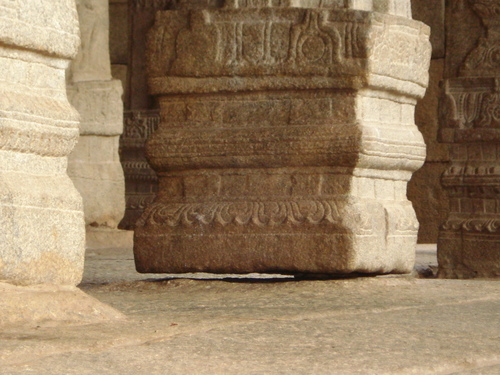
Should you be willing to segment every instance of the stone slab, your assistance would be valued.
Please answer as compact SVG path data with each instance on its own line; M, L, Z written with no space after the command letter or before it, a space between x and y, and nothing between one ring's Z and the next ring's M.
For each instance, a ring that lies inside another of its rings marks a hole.
M55 373L84 374L134 374L145 372L155 375L167 372L171 374L284 374L288 373L309 374L398 374L488 374L500 364L498 349L499 326L491 323L498 320L499 303L498 288L496 281L418 280L408 278L376 278L367 279L303 281L228 280L224 281L171 279L152 281L126 282L102 285L88 284L84 289L97 298L124 312L129 320L82 326L41 327L37 329L11 328L0 333L0 374L12 375L34 373L42 375ZM451 337L456 345L449 345Z
M93 135L112 136L121 135L123 130L123 104L121 99L123 92L121 81L115 80L90 81L78 82L67 85L67 93L69 101L79 113L81 117L80 130L80 135Z

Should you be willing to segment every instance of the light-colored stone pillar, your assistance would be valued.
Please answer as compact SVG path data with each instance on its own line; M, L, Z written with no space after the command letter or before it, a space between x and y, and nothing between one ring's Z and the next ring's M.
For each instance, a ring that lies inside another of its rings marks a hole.
M67 174L67 158L78 138L78 114L69 104L66 94L65 71L70 61L77 53L79 44L78 23L74 0L30 1L0 0L0 229L0 280L21 284L51 283L76 285L82 278L85 234L81 198Z
M450 144L450 163L442 178L442 183L450 198L450 214L440 230L438 245L439 276L457 278L500 276L500 0L478 0L460 1L449 1L447 12L447 41L446 78L443 82L443 94L440 104L440 140Z
M414 107L427 85L431 50L428 27L410 19L410 2L365 0L339 1L231 0L222 4L206 1L205 9L184 7L176 11L158 12L149 40L149 83L160 104L161 124L148 141L147 155L160 180L159 193L154 203L147 208L137 225L135 233L135 258L139 272L189 272L198 271L222 273L271 272L294 273L403 273L412 271L418 223L411 204L406 197L407 181L425 160L425 144L414 122Z
M81 116L80 137L75 149L69 156L68 173L74 182L83 199L86 225L92 228L107 228L115 229L123 216L125 208L125 185L123 172L119 158L119 138L123 129L123 117L122 86L120 81L112 79L109 52L109 31L108 0L76 0L81 31L82 44L79 53L71 65L67 75L68 82L67 91L70 102L77 109Z

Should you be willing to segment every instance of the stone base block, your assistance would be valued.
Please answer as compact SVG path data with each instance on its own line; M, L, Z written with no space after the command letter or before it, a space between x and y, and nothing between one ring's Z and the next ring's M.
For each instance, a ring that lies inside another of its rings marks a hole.
M197 272L228 273L309 273L332 274L365 273L410 273L414 265L416 237L418 226L411 203L388 201L382 204L371 200L334 198L267 202L228 202L192 204L162 203L160 199L148 209L136 227L134 242L134 252L137 271L144 273L174 273Z
M438 277L445 278L471 278L482 277L487 278L496 277L500 277L500 233L468 233L464 231L447 231L441 230L438 242L438 260L439 266Z

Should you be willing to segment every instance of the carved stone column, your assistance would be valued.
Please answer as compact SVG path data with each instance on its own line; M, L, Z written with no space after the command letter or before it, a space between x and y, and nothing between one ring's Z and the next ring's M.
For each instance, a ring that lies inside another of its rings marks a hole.
M235 1L205 2L205 8L158 12L149 40L149 85L159 101L161 121L158 129L148 140L147 155L160 180L159 193L154 203L147 208L137 225L135 235L135 258L139 272L191 272L198 271L222 273L271 272L294 273L404 273L412 270L418 224L411 204L406 197L406 183L425 160L425 144L414 122L414 106L425 91L431 52L428 27L409 18L409 1Z
M22 1L0 0L0 220L0 280L21 284L51 283L76 285L82 279L85 233L81 198L67 174L67 157L78 139L78 113L70 106L66 94L65 71L70 61L77 53L79 44L78 23L74 2L65 0L37 1Z
M109 29L108 0L76 0L81 30L82 45L76 59L72 63L68 72L68 82L67 91L70 102L79 112L81 117L80 136L78 143L69 158L68 172L83 198L86 224L91 227L116 228L123 216L125 208L125 186L124 177L118 154L119 138L123 129L123 119L122 86L120 81L111 79L109 51Z
M124 229L133 229L146 205L152 202L158 187L158 178L146 160L144 146L147 138L157 126L159 121L159 115L158 106L153 96L149 94L147 85L146 60L147 31L153 26L156 11L171 9L177 1L173 0L129 0L130 39L129 62L129 96L127 101L130 108L125 112L124 131L120 143L122 163L125 175L126 185L126 208L125 215L119 226Z
M492 277L500 275L500 57L500 0L471 0L450 2L447 12L448 34L447 70L449 78L443 82L443 96L441 101L440 136L442 142L450 143L450 153L451 163L442 176L442 183L450 197L450 212L446 221L441 227L438 244L439 276L444 277Z

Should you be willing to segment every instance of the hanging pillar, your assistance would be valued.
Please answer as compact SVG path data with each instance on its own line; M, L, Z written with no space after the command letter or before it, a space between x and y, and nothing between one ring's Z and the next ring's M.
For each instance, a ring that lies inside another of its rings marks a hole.
M442 184L450 196L449 216L441 228L438 243L439 276L449 278L500 277L500 57L500 1L471 0L460 4L448 4L446 20L448 33L447 38L446 78L443 83L443 95L440 104L440 140L449 144L451 163L442 176Z
M125 208L125 194L124 177L118 154L119 140L123 127L123 117L122 86L120 80L112 80L109 53L109 29L108 0L77 0L77 7L81 30L82 43L79 53L71 65L67 75L68 79L67 91L70 102L77 109L81 116L80 137L75 149L69 156L68 172L83 198L86 225L88 229L116 229L123 216ZM88 234L88 242L95 235L91 230ZM115 245L109 242L108 246Z
M233 1L218 6L217 2L196 2L196 8L181 5L178 10L158 12L149 40L149 85L160 103L160 127L149 139L146 152L150 163L159 176L159 191L155 201L147 208L136 226L134 251L137 269L141 272L193 272L238 273L261 272L344 274L351 273L404 273L412 271L418 225L412 205L406 198L406 183L425 160L425 144L414 122L414 106L426 90L431 50L428 27L411 19L410 1Z

